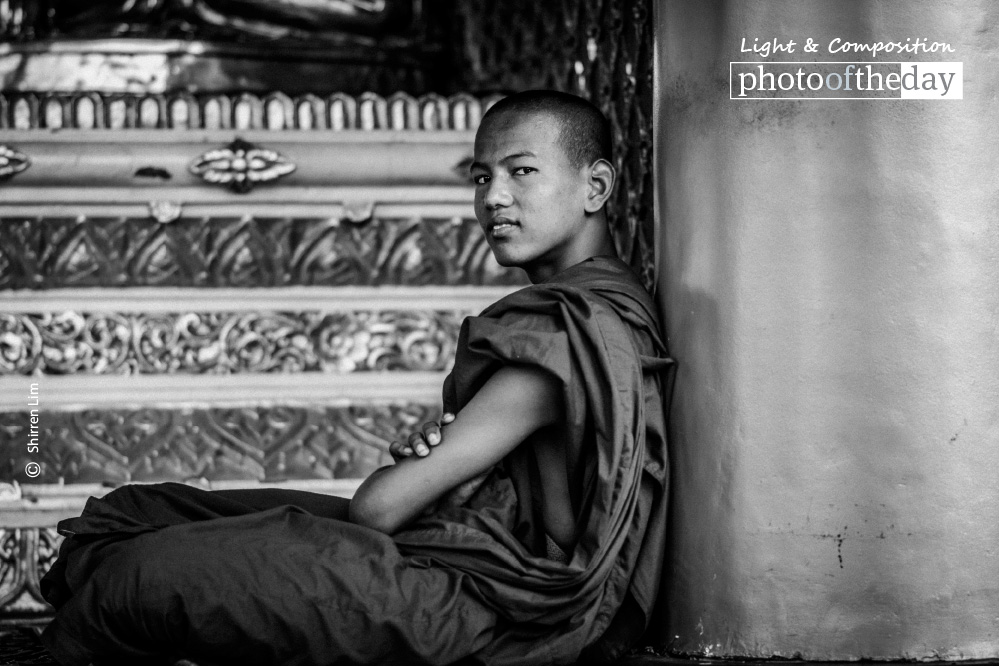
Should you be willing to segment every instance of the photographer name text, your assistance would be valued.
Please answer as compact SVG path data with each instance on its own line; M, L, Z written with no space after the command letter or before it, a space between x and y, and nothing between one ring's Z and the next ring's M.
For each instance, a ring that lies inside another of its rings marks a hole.
M30 409L28 418L29 422L27 445L27 450L28 454L40 454L40 430L39 426L40 418L40 411L38 407L40 404L39 383L30 383L29 392L27 403ZM41 466L37 461L29 460L25 467L25 473L28 478L36 478L41 474L42 470Z

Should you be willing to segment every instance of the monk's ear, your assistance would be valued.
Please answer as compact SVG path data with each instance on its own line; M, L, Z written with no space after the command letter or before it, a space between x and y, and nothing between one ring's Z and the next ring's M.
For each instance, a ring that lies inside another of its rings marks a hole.
M598 159L588 167L588 182L586 198L583 209L588 213L594 213L600 210L609 198L613 190L616 178L615 168L606 160Z

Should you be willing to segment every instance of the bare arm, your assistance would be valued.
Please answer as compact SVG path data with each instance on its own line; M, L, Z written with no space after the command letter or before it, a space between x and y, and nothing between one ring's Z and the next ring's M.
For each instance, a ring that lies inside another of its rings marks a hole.
M431 457L408 457L375 472L364 481L350 502L350 521L390 534L402 527L448 491L485 471L498 462L537 429L561 421L563 414L561 391L558 380L543 371L530 367L506 366L495 373L455 417Z

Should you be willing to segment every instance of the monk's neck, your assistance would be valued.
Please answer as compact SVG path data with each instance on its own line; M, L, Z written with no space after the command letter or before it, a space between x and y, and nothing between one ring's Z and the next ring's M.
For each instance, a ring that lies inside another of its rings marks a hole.
M616 256L616 250L612 239L606 226L602 225L602 233L589 238L582 237L554 257L543 258L530 266L523 267L527 273L528 277L532 284L536 284L547 281L553 276L581 262L594 257L603 255Z

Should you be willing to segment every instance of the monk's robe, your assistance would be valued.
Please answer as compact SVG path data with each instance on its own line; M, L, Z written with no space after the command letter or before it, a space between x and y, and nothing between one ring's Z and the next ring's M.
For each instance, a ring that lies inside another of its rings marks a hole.
M444 410L458 413L495 370L506 364L533 365L553 375L563 388L565 419L560 428L539 430L489 471L472 494L452 492L428 512L391 536L343 520L345 505L332 498L296 491L205 491L176 483L126 486L88 502L82 516L59 523L59 532L67 537L41 589L58 610L42 641L58 660L77 663L181 658L206 663L559 663L619 655L644 632L656 599L664 548L668 472L663 409L670 364L657 329L654 304L627 266L618 260L598 256L504 298L462 325L454 367L444 386ZM539 467L534 438L555 437L564 449L572 508L577 522L576 540L566 563L547 558Z

